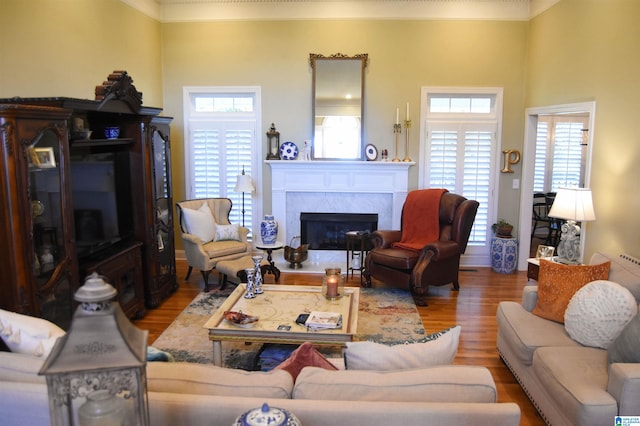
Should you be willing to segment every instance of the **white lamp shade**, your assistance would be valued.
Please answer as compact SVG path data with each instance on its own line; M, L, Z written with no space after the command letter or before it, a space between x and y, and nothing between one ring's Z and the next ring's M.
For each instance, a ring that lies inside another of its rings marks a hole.
M560 188L557 192L552 206L547 216L568 220L573 220L579 222L595 220L595 214L593 206L591 189L586 188Z
M252 183L250 175L242 174L237 176L237 181L234 190L236 192L242 192L249 193L253 192L255 188Z

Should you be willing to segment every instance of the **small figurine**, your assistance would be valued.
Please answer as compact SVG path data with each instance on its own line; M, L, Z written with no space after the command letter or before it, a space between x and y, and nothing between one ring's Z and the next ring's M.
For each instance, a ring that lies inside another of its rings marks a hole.
M300 159L303 161L310 161L311 159L311 141L309 140L305 140L304 143L304 147L302 150Z

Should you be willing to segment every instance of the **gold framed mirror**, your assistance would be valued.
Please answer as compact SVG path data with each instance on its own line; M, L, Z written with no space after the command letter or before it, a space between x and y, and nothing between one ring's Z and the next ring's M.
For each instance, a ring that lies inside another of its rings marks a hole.
M360 54L349 56L339 53L328 56L311 53L310 58L310 63L313 73L312 83L313 93L312 116L314 131L312 150L312 159L323 160L364 160L363 142L364 116L364 73L368 60L368 54Z

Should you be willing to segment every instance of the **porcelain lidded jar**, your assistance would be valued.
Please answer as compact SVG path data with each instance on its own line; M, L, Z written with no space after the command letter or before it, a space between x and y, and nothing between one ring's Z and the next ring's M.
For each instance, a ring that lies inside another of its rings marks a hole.
M276 243L278 231L278 224L275 220L273 215L265 215L260 227L262 243L266 245L272 245Z
M264 425L275 426L301 426L300 420L293 414L285 409L270 406L265 402L261 407L250 410L238 417L232 426L260 426Z

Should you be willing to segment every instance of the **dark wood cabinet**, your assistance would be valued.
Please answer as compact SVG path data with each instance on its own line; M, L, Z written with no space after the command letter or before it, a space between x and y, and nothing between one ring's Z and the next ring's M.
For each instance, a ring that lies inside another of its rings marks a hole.
M2 308L51 318L60 315L63 298L70 318L72 310L71 298L89 270L97 270L97 265L105 269L126 293L123 308L131 317L143 315L146 307L155 308L177 288L174 245L170 152L170 117L160 117L161 109L143 106L141 93L137 92L126 72L114 72L103 85L96 87L96 100L68 98L16 98L0 100L3 147L2 196L7 201L2 208L2 249L0 295ZM115 270L117 262L131 263L133 252L138 252L138 273ZM113 126L119 130L117 137L104 131ZM42 157L37 167L32 162ZM66 322L56 320L62 327Z
M0 133L1 145L0 197L2 201L0 214L0 308L20 313L45 318L66 329L70 324L72 313L72 297L78 282L77 259L73 237L73 222L69 164L69 153L67 124L70 112L64 109L10 104L0 104Z

